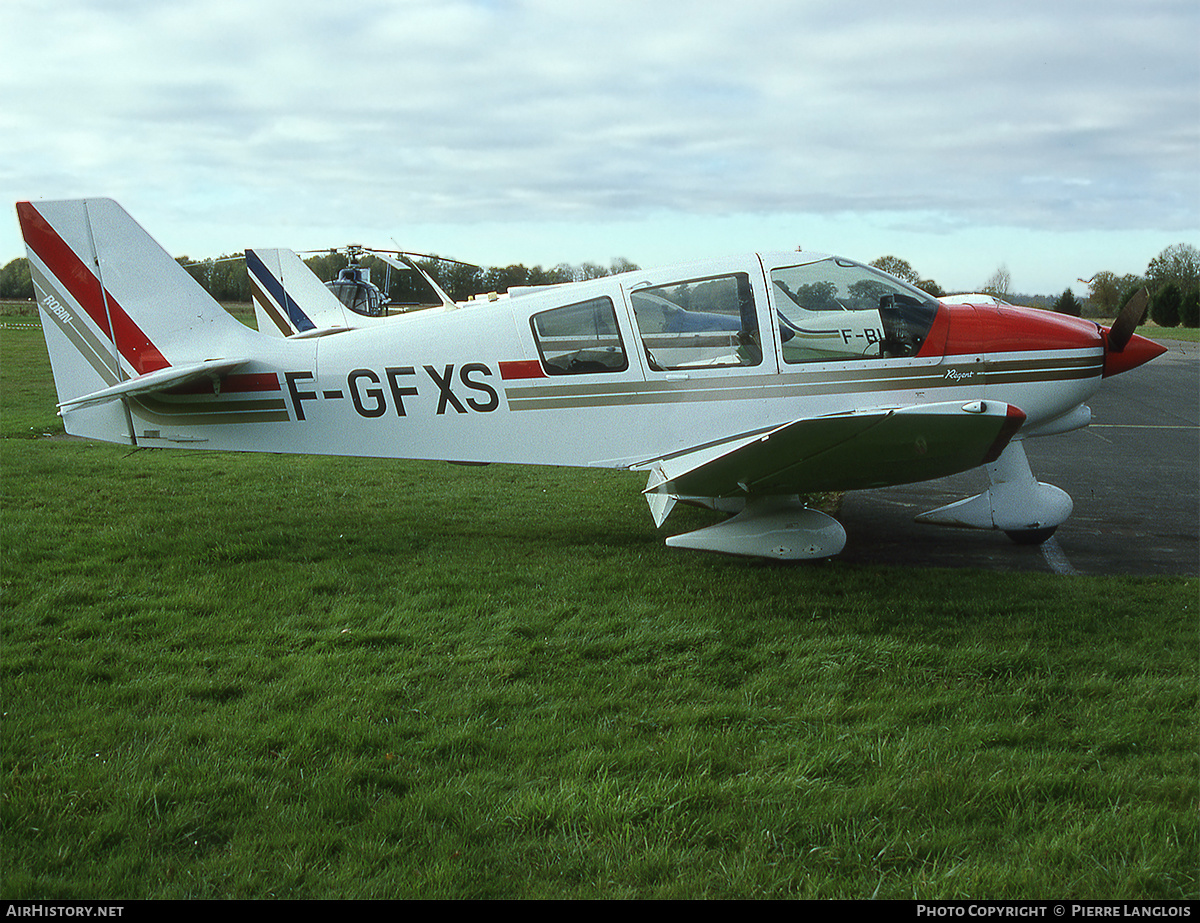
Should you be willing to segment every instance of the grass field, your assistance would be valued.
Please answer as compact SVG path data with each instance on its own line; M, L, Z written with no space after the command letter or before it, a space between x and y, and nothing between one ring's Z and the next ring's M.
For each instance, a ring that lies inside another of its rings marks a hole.
M61 430L39 330L0 330L0 613L1 892L4 898L1194 898L1198 897L1197 581L818 565L785 566L665 549L638 494L644 478L619 472L152 451L41 437ZM677 531L702 524L706 514L684 509L668 522Z

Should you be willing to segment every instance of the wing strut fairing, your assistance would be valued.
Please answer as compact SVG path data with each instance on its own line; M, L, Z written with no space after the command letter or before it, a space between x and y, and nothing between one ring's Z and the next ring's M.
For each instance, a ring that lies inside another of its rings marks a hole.
M840 523L829 515L808 507L797 498L769 496L750 500L742 512L725 521L706 528L666 538L667 546L747 556L773 558L783 560L801 560L825 558L840 553L845 546L846 534Z

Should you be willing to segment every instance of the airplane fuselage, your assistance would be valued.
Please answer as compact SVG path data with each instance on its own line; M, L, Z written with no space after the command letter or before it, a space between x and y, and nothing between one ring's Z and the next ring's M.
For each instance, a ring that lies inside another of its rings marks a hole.
M953 401L1002 400L1023 410L1028 431L1080 407L1100 384L1104 362L1102 334L1095 324L1037 311L926 303L927 329L890 356L879 344L887 338L875 310L875 326L863 325L861 312L823 307L807 315L767 280L788 264L815 268L829 257L786 253L706 262L652 272L641 271L499 300L399 316L377 325L309 339L263 338L250 365L223 381L218 395L204 383L174 394L134 400L135 440L140 445L169 445L179 435L195 447L252 451L269 445L280 451L565 465L626 467L730 435L731 419L742 433L812 416ZM737 278L753 304L749 318L726 312L736 323L674 332L658 319L638 318L639 292L665 290L679 301L682 285L693 290ZM603 310L601 330L588 318L574 330L538 329L540 321L558 311ZM573 350L607 355L573 370L554 359ZM788 323L818 331L799 347ZM758 332L739 345L737 325L752 321Z

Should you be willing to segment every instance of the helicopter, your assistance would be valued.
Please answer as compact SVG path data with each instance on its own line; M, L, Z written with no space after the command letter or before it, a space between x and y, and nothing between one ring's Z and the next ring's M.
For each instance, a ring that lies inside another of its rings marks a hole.
M440 307L453 307L455 302L417 260L432 260L477 269L477 265L442 257L408 251L375 249L355 243L343 247L297 253L290 250L257 248L244 251L258 329L274 336L314 336L326 331L368 326L396 315ZM310 266L313 255L342 256L348 261L335 278L322 284ZM382 287L372 282L372 266L365 264L373 258L385 264ZM407 274L411 280L397 295L394 274ZM300 257L309 255L308 264Z
M342 304L357 314L368 317L380 317L430 307L454 304L453 300L419 263L418 259L449 263L476 269L477 265L439 256L408 251L372 248L357 244L350 244L343 248L308 252L344 253L349 264L339 271L338 277L324 284ZM413 273L420 281L413 287L417 291L406 298L393 297L394 273ZM364 265L368 257L374 257L386 264L383 285L379 286L371 282L372 267Z

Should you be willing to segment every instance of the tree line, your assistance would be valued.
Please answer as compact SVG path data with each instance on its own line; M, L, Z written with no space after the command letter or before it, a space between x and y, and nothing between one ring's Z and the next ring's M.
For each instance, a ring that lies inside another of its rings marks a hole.
M1160 326L1200 327L1200 250L1184 242L1166 248L1148 264L1145 274L1124 274L1102 271L1085 281L1090 290L1085 302L1080 302L1069 287L1057 298L1035 298L1039 305L1067 314L1111 318L1143 286L1150 292L1149 317ZM432 256L415 261L457 302L485 292L503 293L515 286L558 284L593 279L640 268L625 258L614 259L606 266L588 261L579 265L559 264L550 268L520 264L483 268ZM227 255L199 261L180 256L179 262L219 302L247 302L252 298L243 255ZM414 273L393 271L378 257L366 256L360 264L372 270L372 280L394 301L403 303L421 299L423 284ZM32 300L33 286L27 258L17 258L0 269L0 300ZM947 294L935 280L924 278L904 259L891 255L878 258L870 264L918 287L936 298ZM309 257L305 262L320 279L331 282L348 263L346 254L333 251ZM980 290L1008 300L1011 281L1007 268L1001 265Z
M453 300L464 301L477 294L495 292L500 294L515 286L550 285L599 278L641 268L625 258L616 258L607 265L591 262L574 265L563 263L550 268L517 264L499 267L480 267L432 256L414 260ZM252 296L243 254L228 254L199 261L184 255L176 259L215 300L223 302L249 302ZM382 289L387 286L386 294L398 304L419 299L427 288L415 273L395 270L379 257L367 254L356 264L371 270L371 281ZM27 257L11 261L0 270L0 300L31 300L35 295ZM349 262L345 253L332 251L311 256L303 262L323 281L333 281Z
M1177 244L1166 248L1150 262L1144 276L1124 275L1120 276L1108 271L1099 272L1089 280L1089 301L1099 309L1103 316L1115 316L1134 294L1144 286L1150 293L1149 316L1159 326L1172 327L1181 325L1194 328L1200 326L1200 251L1190 244Z
M1089 315L1102 318L1112 318L1143 287L1151 294L1147 314L1160 327L1200 327L1200 251L1194 245L1179 243L1168 247L1150 261L1144 274L1118 274L1108 271L1097 272L1090 280L1078 280L1089 285L1088 298L1081 303L1068 286L1058 298L1037 298L1032 300L1046 303L1035 305L1079 317L1086 310ZM947 294L935 281L923 278L907 261L895 256L884 256L869 264L899 278L938 298ZM1011 277L1006 267L1002 266L981 286L980 291L1008 300L1013 297L1010 292ZM1030 300L1026 295L1017 300Z

